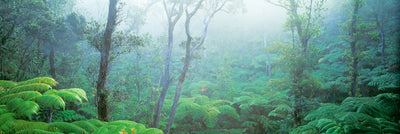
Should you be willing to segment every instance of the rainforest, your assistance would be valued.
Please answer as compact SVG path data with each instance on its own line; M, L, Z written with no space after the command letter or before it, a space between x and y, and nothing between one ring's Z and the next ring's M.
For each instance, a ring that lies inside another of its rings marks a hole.
M354 134L358 133L377 134L400 134L400 128L400 26L400 0L395 0L0 0L0 134L186 134Z

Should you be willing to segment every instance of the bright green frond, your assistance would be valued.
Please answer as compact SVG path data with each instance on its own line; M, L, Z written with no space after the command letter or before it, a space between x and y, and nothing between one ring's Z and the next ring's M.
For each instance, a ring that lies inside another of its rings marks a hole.
M0 104L7 104L8 102L9 101L14 98L21 98L25 100L30 100L37 97L41 96L41 94L37 91L25 91L21 92L12 94L10 94L0 97Z
M92 124L87 121L76 121L72 123L86 130L87 132L92 133L98 128L96 126Z
M106 127L102 127L98 128L95 132L94 130L93 134L108 134L109 133L109 129Z
M54 127L58 128L61 132L66 133L70 133L83 134L87 134L88 132L82 128L76 125L71 123L61 122L55 122L50 124L50 127Z
M0 80L0 87L3 87L5 89L10 89L16 86L17 84L17 83L12 81Z
M64 134L60 132L55 132L49 131L38 129L28 129L20 131L19 131L14 134Z
M36 78L35 78L28 80L20 82L18 82L18 86L23 85L31 84L36 83L42 83L48 85L50 85L52 87L57 85L59 83L57 82L52 78L48 77L38 77Z
M52 88L51 87L51 86L46 84L40 83L32 83L34 84L19 85L9 90L8 89L8 93L16 93L26 91L33 91L44 92Z
M82 100L86 100L87 101L88 100L86 94L86 93L83 89L77 88L72 88L70 89L64 89L64 90L72 92L78 95Z
M129 127L131 128L129 129L134 128L137 130L135 131L140 131L146 129L146 127L142 124L139 123L135 124L136 125Z
M132 125L136 125L137 123L132 121L126 120L116 120L118 121L109 122L109 125L126 125L124 126Z
M88 122L97 127L102 127L105 123L100 121L100 120L95 119L91 119L86 121L88 121Z
M17 108L16 110L17 116L23 116L27 117L31 120L32 113L33 114L37 114L37 113L39 110L39 106L36 102L32 101L23 101L25 102L21 102L18 106L17 104Z
M15 113L4 113L6 114L1 114L0 117L0 133L1 131L5 132L11 128L15 125L14 120Z
M65 103L63 99L59 96L55 95L43 95L41 96L40 96L36 98L36 102L38 102L38 103L43 105L47 107L57 108L61 108L65 109Z
M150 128L143 130L136 133L137 134L163 134L163 131L159 129L153 128Z
M20 98L16 98L9 100L9 101L7 105L8 110L13 112L17 110L15 109L18 109L19 105L23 102L24 102L24 100Z
M201 104L199 105L209 104L209 98L206 96L197 96L192 99L194 99L194 103Z
M66 90L59 90L59 91L55 93L57 95L61 97L66 101L77 103L81 103L82 102L82 98L81 100L80 96L73 92Z
M58 131L59 130L53 127L49 127L49 124L42 122L31 122L23 120L17 120L15 121L16 125L13 129L14 129L16 133L28 133L33 132L31 131L35 129L39 130L43 130L43 132L53 132L53 133Z

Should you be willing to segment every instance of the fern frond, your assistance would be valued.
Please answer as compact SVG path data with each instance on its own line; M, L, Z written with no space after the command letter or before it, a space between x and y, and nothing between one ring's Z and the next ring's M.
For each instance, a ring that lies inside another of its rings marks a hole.
M398 94L386 93L382 93L384 94L380 94L375 97L375 101L380 105L385 108L385 110L388 114L389 117L394 117L392 116L400 112L400 98Z
M48 132L53 132L53 133L58 131L58 129L50 127L49 128L49 124L42 122L31 122L23 120L17 120L15 121L16 125L13 129L14 131L15 129L15 133L29 133L34 131L31 131L35 129L39 130L42 130Z
M203 120L208 128L212 128L215 127L216 124L218 120L218 116L220 112L216 107L210 107L207 111L207 113L205 117L204 116Z
M36 102L32 101L25 101L23 102L18 105L17 104L17 108L16 110L17 116L24 117L22 116L27 117L31 120L31 118L33 114L37 114L37 113L39 110L39 106Z
M98 128L95 132L94 130L93 134L105 134L109 133L109 129L106 127L102 127Z
M0 117L0 132L7 132L9 130L15 125L14 120L15 113L4 113L6 114L1 114Z
M288 114L289 113L293 112L292 111L292 108L289 106L285 104L281 104L277 106L276 107L276 108L268 114L268 116L272 116L277 117L284 119Z
M83 100L89 101L88 100L86 94L86 93L83 89L77 88L73 88L69 89L64 89L64 90L72 92L76 94Z
M377 117L384 118L388 119L387 114L384 107L375 101L373 98L369 97L356 98L354 97L348 97L343 101L341 106L339 110L345 112L355 112L367 114L373 117Z
M0 87L1 87L5 89L10 89L16 86L17 84L17 83L12 81L0 80Z
M88 121L88 122L95 126L99 128L100 127L102 127L105 123L100 121L100 120L95 119L91 119L86 121Z
M202 105L209 104L209 98L206 96L195 96L197 97L193 97L194 103L196 103Z
M10 94L0 97L0 104L7 104L8 102L9 101L14 98L21 98L25 100L30 100L37 97L41 96L41 94L39 92L35 91L25 91L21 92L12 94Z
M82 101L81 97L77 94L75 94L75 93L68 90L60 90L55 93L55 94L61 97L66 101L77 103L81 103Z
M72 123L86 130L87 132L92 133L98 128L96 126L92 124L87 121L76 121Z
M70 133L83 134L87 134L88 132L82 128L76 125L71 123L61 122L54 122L49 125L50 127L54 127L58 128L61 132L66 133Z
M63 99L59 96L55 95L44 95L40 96L36 98L36 102L38 102L38 103L43 105L47 107L58 108L62 107L61 108L65 109L65 103Z
M225 115L234 119L239 120L239 115L234 108L228 105L221 105L223 106L219 106L217 107L220 112L221 115Z
M262 124L260 124L266 132L271 132L275 131L279 129L279 126L277 122L273 120L271 120L268 118L262 115L263 116L259 116L258 119L258 121Z
M334 104L329 104L330 103L326 104L323 104L325 105L321 107L316 110L311 112L308 114L307 115L304 119L309 121L314 120L318 120L324 118L330 119L334 119L335 117L333 116L337 113L339 113L338 108L339 110L339 106Z
M34 84L19 85L7 91L7 93L16 93L26 91L33 91L44 92L52 88L50 87L52 86L42 83L32 83Z
M57 85L59 83L57 82L52 78L48 77L38 77L36 78L35 78L28 80L20 82L18 82L19 87L20 85L24 85L36 83L42 83L48 85L52 87Z
M328 119L322 119L318 120L317 128L318 127L320 131L326 131L327 133L331 133L335 132L339 133L343 133L343 130L341 130L342 126L334 120Z
M233 102L226 100L215 100L217 101L213 101L212 104L214 106L228 105L232 105L233 103Z
M155 128L150 128L140 131L138 131L137 134L163 134L163 131L159 129Z
M54 132L38 129L28 129L20 131L19 131L14 134L62 134L64 133L58 132Z

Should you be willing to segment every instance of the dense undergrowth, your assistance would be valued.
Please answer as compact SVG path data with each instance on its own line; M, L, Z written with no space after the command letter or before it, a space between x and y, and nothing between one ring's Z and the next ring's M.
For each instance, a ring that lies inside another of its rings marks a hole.
M63 133L88 134L90 133L97 134L115 134L120 132L142 134L152 134L163 133L161 130L153 128L146 128L145 125L131 121L125 120L120 120L109 122L105 122L94 119L86 119L85 117L70 110L65 110L68 108L67 104L79 106L83 101L88 101L84 90L76 88L55 90L51 88L56 86L57 82L53 79L48 77L39 77L30 80L19 82L8 81L0 80L0 133L13 134L40 134ZM60 110L61 115L53 115L54 110ZM59 117L62 116L62 118L52 122L52 117ZM48 122L41 122L43 115Z

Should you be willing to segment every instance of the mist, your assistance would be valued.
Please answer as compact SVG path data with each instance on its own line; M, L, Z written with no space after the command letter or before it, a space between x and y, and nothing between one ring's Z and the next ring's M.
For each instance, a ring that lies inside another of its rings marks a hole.
M57 0L22 0L18 1L0 1L0 133L124 133L145 134L180 133L219 134L224 133L263 134L278 133L283 134L296 133L400 133L400 111L399 26L399 0L345 0L341 1L327 0Z

